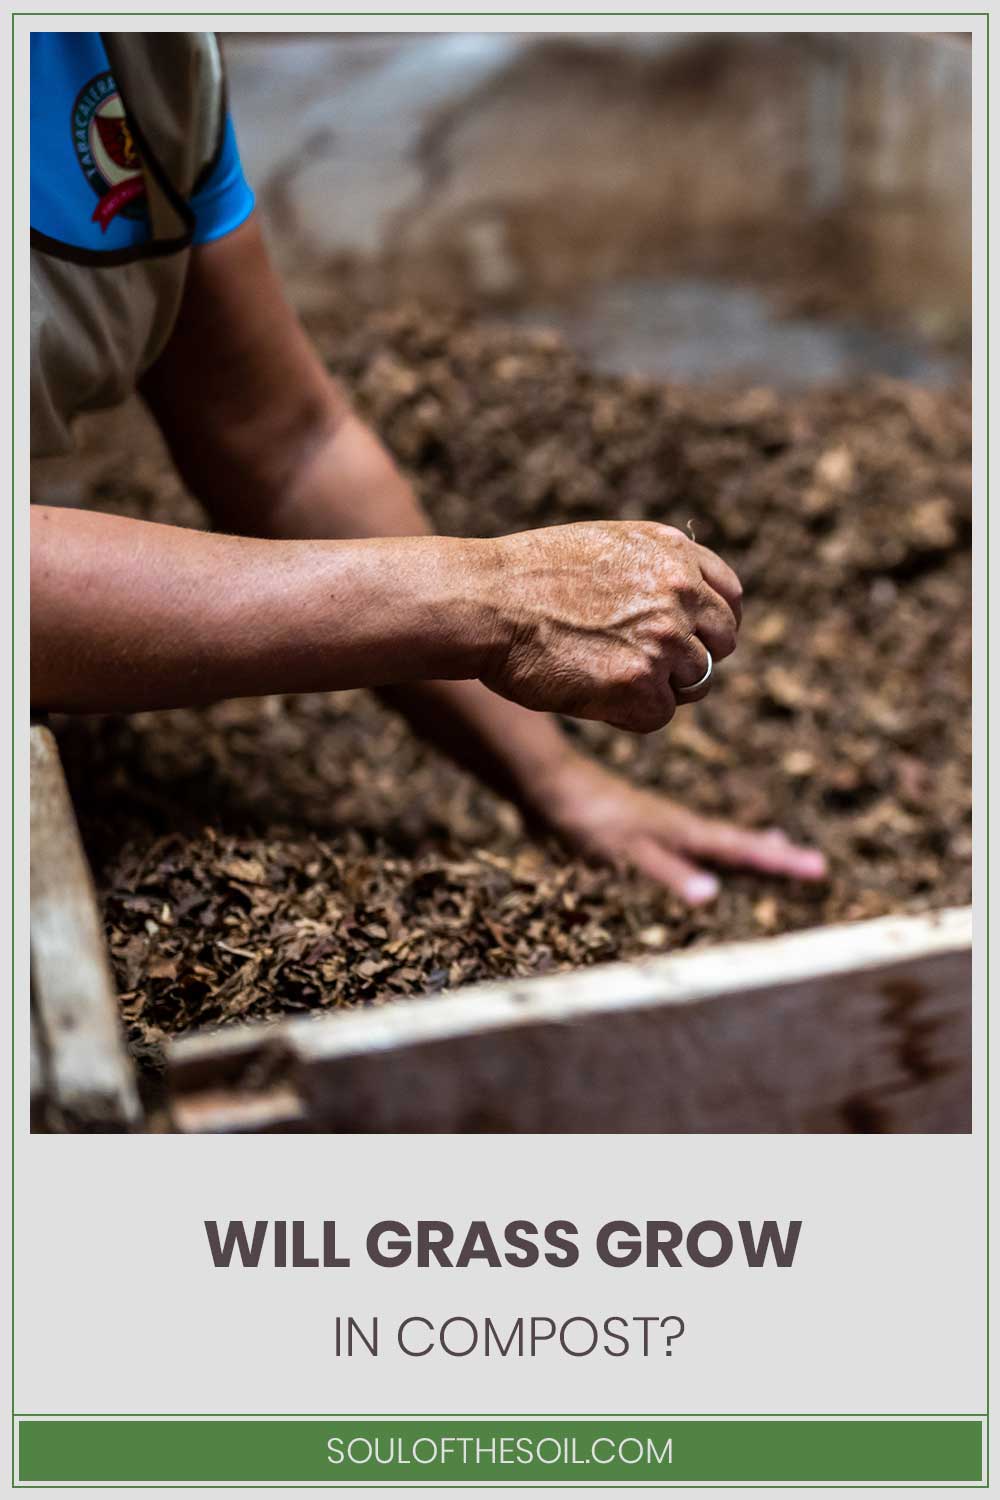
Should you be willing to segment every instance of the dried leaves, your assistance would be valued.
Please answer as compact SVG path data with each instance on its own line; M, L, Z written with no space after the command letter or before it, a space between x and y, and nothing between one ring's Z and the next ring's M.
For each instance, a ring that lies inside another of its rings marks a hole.
M194 1026L429 993L493 975L524 975L717 939L761 936L801 925L965 901L969 895L970 413L966 392L933 393L886 381L780 399L771 392L697 391L594 375L552 335L512 331L412 306L367 309L341 306L318 332L347 383L416 480L441 530L481 534L586 517L639 516L695 526L698 538L735 562L748 592L740 651L719 669L714 693L663 734L642 740L589 724L569 731L617 769L704 812L784 827L825 847L832 864L831 884L817 893L737 874L712 910L689 913L649 883L598 870L525 840L513 812L412 739L406 727L364 693L227 703L203 711L64 723L60 734L103 905L123 1007L138 1044ZM175 481L148 464L104 487L94 504L162 517L178 507Z

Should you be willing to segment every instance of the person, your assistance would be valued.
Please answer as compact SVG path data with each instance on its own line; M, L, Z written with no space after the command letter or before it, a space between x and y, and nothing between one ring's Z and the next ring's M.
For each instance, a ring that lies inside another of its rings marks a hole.
M425 735L578 852L643 872L694 905L713 899L719 887L711 868L730 865L808 881L824 877L824 858L775 830L743 830L631 785L572 746L552 715L582 716L645 734L710 689L712 665L734 650L742 611L739 579L717 555L671 526L620 521L555 526L489 540L435 536L408 483L325 369L289 305L267 254L228 113L219 45L209 33L33 33L31 41L31 408L33 457L68 451L73 417L140 393L164 435L173 461L216 529L202 532L66 508L31 507L31 673L33 710L79 713L121 712L199 704L232 696L367 687L377 689Z

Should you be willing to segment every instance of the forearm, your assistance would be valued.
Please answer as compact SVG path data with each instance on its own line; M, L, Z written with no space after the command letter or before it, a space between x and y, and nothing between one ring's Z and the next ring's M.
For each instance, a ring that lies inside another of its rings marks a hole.
M352 411L341 407L340 391L331 379L327 405L312 441L303 441L301 459L248 519L257 534L301 539L418 536L431 533L432 527L412 488L372 429Z
M553 717L523 708L496 695L478 681L432 680L382 687L380 697L407 719L413 730L500 793L530 811L544 803L547 783L574 751ZM351 414L330 427L326 441L315 444L285 490L268 509L269 534L305 537L366 535L417 535L429 532L429 522L412 489L371 431Z
M85 512L32 508L31 591L32 704L35 708L103 712L169 707L278 691L308 691L379 685L430 677L476 676L491 650L491 611L477 590L476 542L426 537L309 543L219 536Z
M403 715L418 735L441 750L504 797L517 803L528 815L543 814L552 781L567 763L580 757L551 715L527 709L500 697L476 681L429 681L381 688L378 695L391 707Z

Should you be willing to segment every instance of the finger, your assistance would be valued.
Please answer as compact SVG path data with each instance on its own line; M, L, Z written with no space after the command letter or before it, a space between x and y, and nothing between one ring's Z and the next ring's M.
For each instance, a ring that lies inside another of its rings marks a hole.
M742 616L742 586L738 577L734 570L709 548L696 543L695 547L702 575L711 588L725 600L732 611L738 626Z
M656 682L641 689L624 690L616 694L612 700L595 706L596 711L583 716L601 719L613 727L637 734L649 734L664 728L674 717L677 704L671 684L664 675L658 673Z
M701 702L712 690L712 656L696 636L692 636L694 650L686 653L670 673L670 684L678 706Z
M738 624L734 611L726 600L707 584L704 584L690 610L689 616L694 632L712 653L714 659L722 659L732 654L736 647Z
M758 870L765 873L809 881L823 880L827 874L826 859L820 851L792 843L781 830L747 830L728 823L706 819L695 819L683 830L683 846L692 853L720 864Z
M593 716L616 730L639 735L647 735L658 732L670 723L676 711L676 701L671 695L669 708L665 707L661 710L635 711L623 717L608 717L604 714Z
M688 688L703 678L709 667L709 656L705 644L693 631L686 639L672 644L671 651L670 684L673 689Z
M718 896L719 884L716 878L681 856L665 848L650 837L639 840L630 851L631 861L638 870L669 889L691 905L702 905Z

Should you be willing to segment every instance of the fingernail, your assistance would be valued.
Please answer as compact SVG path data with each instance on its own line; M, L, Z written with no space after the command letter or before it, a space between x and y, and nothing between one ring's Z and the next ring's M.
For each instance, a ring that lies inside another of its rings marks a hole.
M719 883L711 874L700 874L690 878L686 883L684 889L685 899L691 904L701 904L715 898L719 892Z
M823 878L827 872L827 865L824 855L817 851L804 852L801 858L800 868L804 878Z

